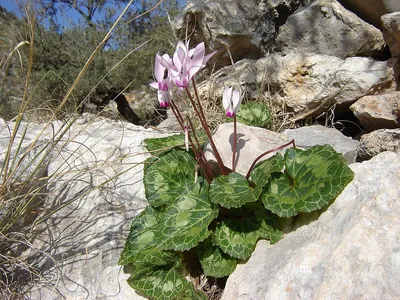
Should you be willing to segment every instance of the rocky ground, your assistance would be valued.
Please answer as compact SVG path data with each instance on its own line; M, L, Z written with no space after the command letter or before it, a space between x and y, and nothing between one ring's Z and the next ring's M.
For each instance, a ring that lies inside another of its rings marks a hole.
M228 279L222 299L399 299L400 293L397 287L400 274L400 203L400 88L399 84L400 56L400 15L393 1L380 1L385 13L380 21L379 10L365 14L357 9L357 1L315 0L237 1L206 1L188 2L188 7L176 21L177 32L183 34L187 23L193 31L192 42L205 41L210 51L218 51L213 60L217 69L212 76L199 84L200 93L206 102L208 95L220 93L224 85L240 87L246 94L246 101L263 98L278 109L284 109L294 123L299 124L308 120L322 120L331 127L338 124L342 115L352 115L359 131L350 138L333 128L318 125L286 130L280 133L239 125L242 143L239 149L238 171L243 173L251 158L288 140L295 139L297 146L305 148L318 144L329 144L343 154L355 174L355 178L322 216L306 226L300 222L287 232L284 239L275 245L260 240L250 260L242 263ZM145 138L162 136L172 133L103 118L91 119L91 115L82 115L43 159L47 199L43 206L44 211L58 211L35 228L36 240L19 257L36 267L43 277L30 292L30 299L141 299L126 283L127 276L117 264L132 219L147 205L142 184L143 166L141 162L149 156L142 144ZM20 129L18 139L23 139L22 149L28 148L39 134L38 146L56 140L60 122L55 122L42 132L44 125L30 124L24 137L25 122ZM228 161L232 150L227 140L231 131L230 124L223 124L215 133L217 146ZM0 152L5 153L13 124L2 121L0 125Z

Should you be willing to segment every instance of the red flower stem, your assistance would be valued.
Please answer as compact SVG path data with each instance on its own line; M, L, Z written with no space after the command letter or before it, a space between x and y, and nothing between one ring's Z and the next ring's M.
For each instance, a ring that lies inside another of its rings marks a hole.
M188 120L192 129L193 135L194 138L197 145L198 145L199 153L200 158L203 164L203 168L205 173L211 178L215 177L214 176L211 168L208 162L205 158L205 155L200 143L199 142L194 130L193 129L193 125L191 120L189 118Z
M213 176L212 171L210 175L211 170L209 165L204 163L204 160L201 158L204 157L204 153L199 153L199 152L193 142L190 135L189 136L189 141L191 145L191 147L197 159L197 161L205 171L204 175L208 183L211 183ZM185 130L184 127L184 121L182 116L175 103L171 100L170 102L171 104L171 108L183 131ZM198 142L197 138L194 133L194 128L189 118L191 128L194 135L198 146L200 150L201 148Z
M294 148L295 147L295 143L294 139L289 142L283 145L277 147L273 149L267 151L257 157L253 162L249 169L247 174L246 175L246 179L249 179L250 174L255 165L261 158L270 153L281 150L282 149L285 147L290 146L288 145L292 144Z
M181 128L184 132L184 125L183 123L184 121L181 114L180 113L176 105L173 100L170 100L171 106L171 108L178 122L181 127Z
M196 98L199 108L201 115L201 116L206 124L207 124L207 122L202 106L200 102L200 98L199 98L197 89L195 79L194 81L194 77L193 76L192 81L193 85Z
M236 161L236 156L237 138L237 129L236 114L234 114L234 130L233 145L232 162L232 172L235 172Z
M188 89L187 87L186 90L188 96L197 116L198 116L202 126L206 133L213 151L215 157L223 175L227 175L225 168L219 153L215 145L213 140L209 129L207 124L201 116L197 108L193 98Z
M207 126L204 126L205 129L211 145L215 154L215 156L220 167L223 175L227 175L227 174L226 170L219 153L216 147L211 134L208 127L207 120L205 116L203 108L201 104L197 89L195 78L193 76L192 81L194 90L196 98L203 121L206 125Z

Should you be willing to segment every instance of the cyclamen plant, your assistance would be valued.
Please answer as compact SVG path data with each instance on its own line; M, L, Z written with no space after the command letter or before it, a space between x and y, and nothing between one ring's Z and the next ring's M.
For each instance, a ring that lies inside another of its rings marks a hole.
M245 176L235 172L236 158L236 115L239 111L243 97L238 89L226 87L221 98L226 115L234 119L234 143L231 169L224 165L212 137L198 94L194 77L203 68L214 53L205 55L204 42L191 49L188 42L178 42L176 50L172 57L156 54L154 71L156 81L150 84L157 91L160 107L171 107L182 129L182 134L145 141L147 149L154 154L145 163L143 183L149 206L134 219L119 264L130 267L131 275L127 281L138 293L151 299L207 299L206 295L186 280L187 266L195 265L194 258L199 261L204 275L217 278L226 277L235 270L237 261L249 259L259 239L267 239L273 244L283 238L280 224L302 212L307 213L323 209L336 198L353 177L353 173L341 155L328 146L315 146L307 150L298 150L292 142L267 151L255 159ZM183 116L175 103L172 90L174 86L186 92L187 98L199 120L204 133L196 131L191 120ZM219 171L216 175L205 157L202 141L205 134L219 166ZM283 156L279 153L259 163L261 158L272 152L291 146ZM188 87L193 86L193 94Z

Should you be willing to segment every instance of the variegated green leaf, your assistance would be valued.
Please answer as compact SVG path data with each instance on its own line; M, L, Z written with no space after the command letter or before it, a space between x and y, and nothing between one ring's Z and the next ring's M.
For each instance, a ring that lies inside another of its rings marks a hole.
M144 171L144 179L145 191L147 199L152 206L155 207L172 204L179 196L189 190L191 190L194 185L195 173L195 161L191 155L185 151L175 149L160 157L152 160L151 160Z
M119 263L120 265L124 265L135 262L138 258L138 255L142 252L152 248L157 245L157 241L155 238L155 236L158 231L158 224L160 213L153 208L149 206L135 218L132 222L129 234L123 251L120 258Z
M177 254L170 252L157 252L157 251L152 254L147 254L146 259L135 264L133 274L129 277L128 282L136 291L151 299L169 300L172 299L184 299L186 295L191 295L196 293L192 284L187 281L177 270L181 263L181 259Z
M210 202L208 188L208 184L204 183L197 183L192 190L181 195L173 204L169 206L159 224L160 230L157 235L158 245L159 249L183 251L194 247L200 242L207 238L212 233L208 228L209 224L218 216L218 210L213 203Z
M163 152L168 151L175 147L185 147L185 138L183 132L182 134L178 134L160 138L148 138L144 140L145 147L149 150L149 151L162 153Z
M257 241L261 238L269 239L271 243L275 243L283 237L283 233L276 228L276 216L265 210L260 202L250 203L236 209L232 209L227 212L227 218L218 225L212 237L213 244L219 246L223 252L233 257L240 259L245 259L249 257L253 251Z
M268 159L261 162L257 164L251 172L250 175L250 179L254 182L256 186L263 186L268 182L270 178L272 173L282 171L282 170L284 166L284 160L281 154L277 152L277 154L273 156Z
M320 209L329 204L330 201L336 198L345 187L353 178L353 173L346 163L342 155L336 152L331 146L326 145L324 146L315 146L307 150L302 150L293 148L286 151L285 156L285 164L286 168L285 172L278 175L274 175L270 182L265 186L262 196L262 201L267 209L277 214L282 217L290 217L295 215L299 212L309 212Z
M235 270L237 262L235 258L231 257L223 252L218 246L213 246L210 238L201 243L196 249L197 254L205 275L213 277L218 278L224 277L230 275Z
M251 255L253 251L257 241L260 237L259 231L261 224L259 221L247 218L243 220L238 220L228 219L221 222L217 227L213 235L213 244L219 246L223 252L235 258L242 259L247 259Z
M262 162L257 164L253 170L251 171L250 176L251 181L255 184L256 194L257 199L262 192L262 188L270 179L272 173L282 171L284 164L284 160L281 154L277 152L277 154Z
M172 148L179 147L183 149L185 148L185 137L183 133L182 134L178 134L160 138L149 138L144 140L144 144L149 151L153 152L154 155L160 155L171 150ZM200 147L204 145L207 140L207 135L202 131L197 131L196 134L197 139L200 143ZM192 140L195 141L193 133L189 133L193 137Z
M243 104L237 114L237 120L242 123L247 125L259 127L264 128L268 127L271 123L271 113L265 104L257 102L248 102Z
M217 203L226 208L236 208L241 206L246 203L253 202L257 201L258 196L255 192L253 188L250 187L248 182L246 178L242 175L237 173L231 173L227 175L222 175L218 177L213 180L210 186L210 197L212 202Z
M266 239L270 241L271 245L276 243L283 238L284 235L283 232L277 229L277 216L268 211L265 210L260 207L260 208L254 211L256 219L261 221L261 225L259 229L260 238ZM259 206L262 206L261 202Z
M134 272L135 276L144 276L151 270L162 268L178 268L182 265L182 260L180 256L176 252L168 251L163 251L155 247L147 250L142 251L140 259L134 262Z

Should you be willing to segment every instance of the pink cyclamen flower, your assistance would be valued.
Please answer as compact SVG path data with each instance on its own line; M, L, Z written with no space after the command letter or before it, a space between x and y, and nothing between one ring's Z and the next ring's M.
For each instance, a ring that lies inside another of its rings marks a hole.
M158 54L156 54L155 63L155 67L154 74L157 81L150 83L150 86L158 90L158 99L160 106L164 108L169 106L169 103L172 97L171 86L171 78L168 69L160 62L164 61L168 61L167 62L171 60L167 54L161 56Z
M161 108L166 108L168 107L170 102L172 98L172 93L171 89L170 89L166 91L160 90L158 90L158 100Z
M173 82L181 89L189 87L190 81L193 77L200 69L204 68L209 59L215 54L215 52L205 55L205 46L203 42L199 44L193 49L189 49L189 40L185 43L179 41L175 52L172 58L169 62L163 58L162 64L170 71Z
M234 89L231 87L225 87L222 100L223 106L226 112L226 116L230 117L234 117L235 115L239 110L242 99L242 98L239 91L240 90Z

